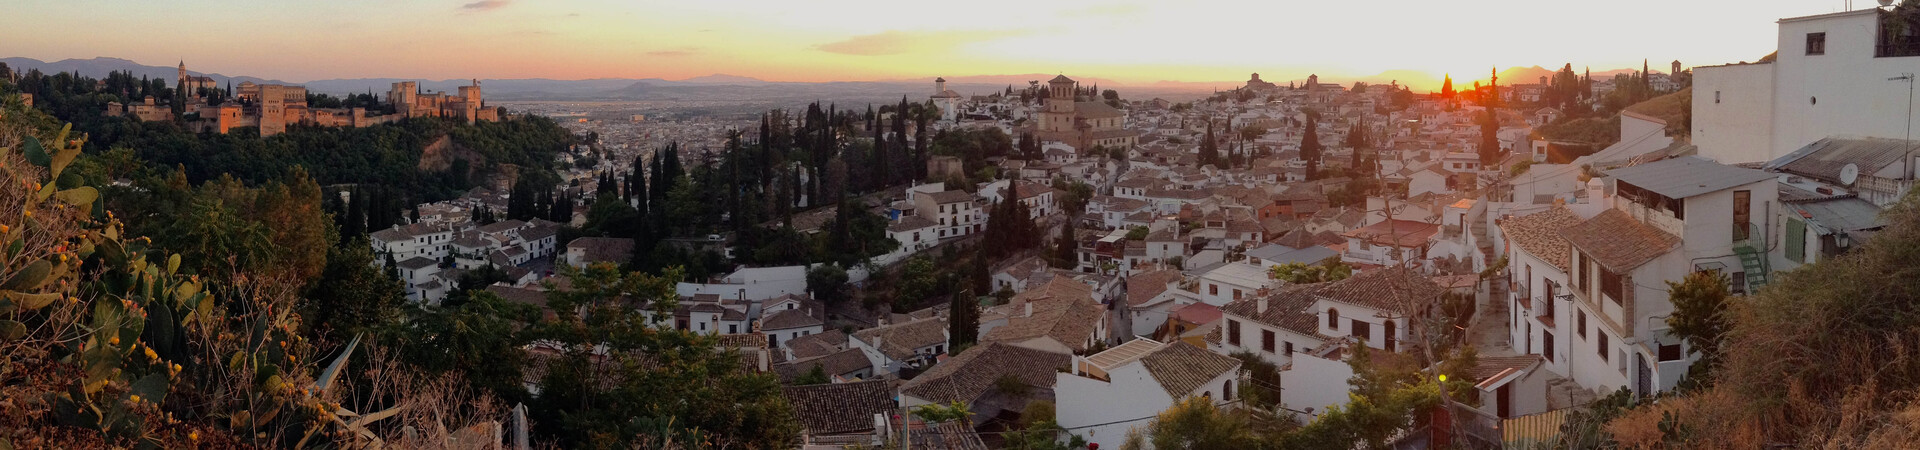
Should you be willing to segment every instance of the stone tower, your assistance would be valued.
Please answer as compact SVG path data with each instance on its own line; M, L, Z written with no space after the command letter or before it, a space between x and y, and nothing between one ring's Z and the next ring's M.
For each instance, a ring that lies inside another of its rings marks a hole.
M183 59L179 64L177 72L177 81L176 88L183 88L186 86L189 76Z
M461 113L466 121L471 124L477 120L478 112L482 105L482 97L481 88L477 79L473 79L470 86L461 86L457 88L461 99Z
M946 80L942 77L940 77L935 79L936 86L935 91L935 95L942 94L946 91Z
M1671 70L1670 75L1676 75L1680 74L1682 69L1682 65L1680 61L1676 60L1671 63Z
M1064 133L1073 131L1076 112L1076 81L1061 75L1047 82L1049 96L1046 100L1045 111L1043 115L1043 122L1040 127L1044 139L1047 133Z
M418 93L418 84L414 81L394 82L387 97L387 101L395 106L396 113L404 117L419 117L423 114L417 114L413 111Z

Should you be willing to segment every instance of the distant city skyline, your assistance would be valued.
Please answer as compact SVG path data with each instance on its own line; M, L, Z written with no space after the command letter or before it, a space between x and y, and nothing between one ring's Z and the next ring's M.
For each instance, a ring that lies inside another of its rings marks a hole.
M1776 47L1776 19L1840 11L1844 3L1771 0L1739 3L1737 9L1718 4L1632 0L1574 6L1507 0L1460 2L1237 2L1017 1L999 0L913 5L853 0L807 2L741 1L690 2L585 0L451 0L394 3L371 1L259 3L222 0L188 0L161 5L104 1L10 4L16 24L0 31L0 55L50 60L117 56L150 65L170 65L184 59L193 70L293 81L341 78L689 78L722 73L771 81L855 81L1061 72L1137 86L1166 81L1211 83L1244 80L1251 71L1279 84L1315 73L1338 83L1391 71L1407 71L1407 83L1421 90L1445 73L1464 83L1485 77L1490 67L1591 67L1597 71L1639 66L1643 60L1662 73L1674 59L1689 67L1757 60Z

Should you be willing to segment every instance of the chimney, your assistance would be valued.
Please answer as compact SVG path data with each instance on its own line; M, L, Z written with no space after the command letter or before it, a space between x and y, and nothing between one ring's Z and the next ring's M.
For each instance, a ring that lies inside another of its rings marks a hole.
M1256 303L1256 314L1264 314L1267 308L1268 300L1266 296L1262 296L1257 298Z
M1024 303L1024 312L1026 317L1031 317L1033 313L1033 302L1029 301L1029 302Z

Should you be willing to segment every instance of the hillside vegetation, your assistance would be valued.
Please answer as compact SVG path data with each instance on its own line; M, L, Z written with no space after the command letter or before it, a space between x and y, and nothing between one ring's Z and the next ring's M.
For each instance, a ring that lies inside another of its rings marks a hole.
M1784 444L1798 448L1920 448L1920 347L1920 243L1920 198L1911 195L1883 214L1889 226L1851 253L1780 274L1780 280L1753 296L1733 299L1721 316L1727 330L1720 344L1720 364L1709 369L1710 385L1628 411L1606 427L1615 440L1627 447L1656 447L1751 449Z

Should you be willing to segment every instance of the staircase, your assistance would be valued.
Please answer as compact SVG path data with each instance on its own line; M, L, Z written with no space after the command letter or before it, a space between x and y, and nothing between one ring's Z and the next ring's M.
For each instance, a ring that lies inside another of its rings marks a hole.
M1743 224L1747 227L1745 240L1735 242L1734 251L1741 261L1745 275L1746 287L1749 294L1755 293L1769 282L1769 265L1767 259L1766 246L1766 237L1762 230L1752 224ZM1738 228L1742 224L1736 224L1736 233Z
M1754 293L1768 283L1769 270L1766 258L1767 254L1748 244L1735 246L1734 251L1741 261L1745 275L1745 280L1747 284L1747 292Z

